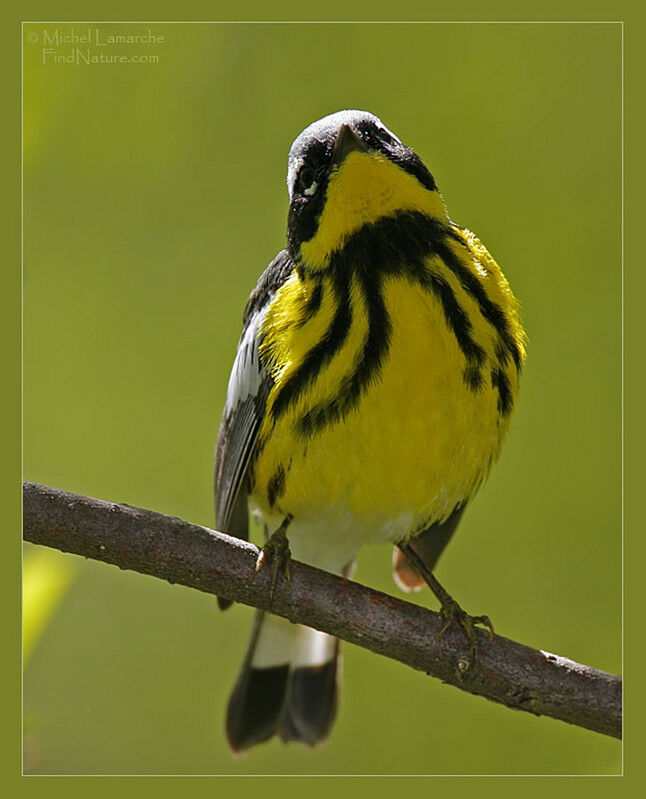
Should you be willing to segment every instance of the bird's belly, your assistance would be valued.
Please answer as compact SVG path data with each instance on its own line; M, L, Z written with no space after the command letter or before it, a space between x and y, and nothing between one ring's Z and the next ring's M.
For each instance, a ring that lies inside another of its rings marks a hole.
M463 377L464 358L437 302L423 289L400 279L385 284L384 295L392 326L390 348L379 373L365 391L356 407L340 419L305 437L294 434L295 422L307 408L307 396L291 411L280 418L265 442L255 464L252 502L266 520L277 519L288 514L317 528L317 519L356 530L357 547L372 540L398 540L418 530L421 525L447 517L456 505L473 495L497 455L507 422L498 413L496 391L486 378L477 392L467 386Z

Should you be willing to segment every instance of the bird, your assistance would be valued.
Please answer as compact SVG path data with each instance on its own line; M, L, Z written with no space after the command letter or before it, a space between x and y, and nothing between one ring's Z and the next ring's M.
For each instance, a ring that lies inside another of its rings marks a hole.
M395 581L403 590L417 590L427 583L440 601L445 627L456 621L469 637L467 668L477 668L476 624L494 630L487 616L469 616L437 580L432 571L466 509L497 457L515 404L527 344L518 302L499 266L475 234L451 220L433 176L420 157L371 112L344 109L313 122L294 139L288 154L287 185L289 198L286 244L262 273L244 309L243 326L230 376L216 445L215 496L217 530L247 539L250 513L266 531L256 570L270 566L272 598L292 559L350 578L359 549L367 544L392 544ZM337 711L340 675L339 641L333 637L258 609L244 659L226 711L226 737L235 753L274 737L313 747L328 738ZM233 603L219 597L221 609Z

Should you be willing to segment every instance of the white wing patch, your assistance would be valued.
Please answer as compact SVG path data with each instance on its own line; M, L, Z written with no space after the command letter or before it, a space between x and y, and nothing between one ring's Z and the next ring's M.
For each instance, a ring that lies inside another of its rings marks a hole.
M228 384L224 414L227 416L233 412L237 406L248 398L258 395L264 374L258 355L258 335L267 309L262 309L254 314L240 340Z
M215 462L215 501L217 529L246 538L248 530L248 518L247 495L249 488L246 478L249 465L253 457L258 436L264 417L268 395L273 385L273 380L261 363L259 349L259 338L268 308L276 291L288 277L294 266L286 250L282 250L264 271L252 293L245 309L242 334L239 341L228 384L224 411L218 433Z
M251 316L239 342L229 380L225 406L216 449L216 522L223 531L230 532L229 525L253 450L264 413L264 407L269 386L267 375L260 362L258 350L258 335L267 309L263 308Z

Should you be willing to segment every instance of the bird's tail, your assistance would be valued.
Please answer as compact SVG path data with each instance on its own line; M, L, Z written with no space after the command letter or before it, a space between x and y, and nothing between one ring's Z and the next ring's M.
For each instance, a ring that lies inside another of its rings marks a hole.
M332 726L336 712L340 674L340 656L338 639L310 628L290 623L284 619L258 611L246 655L228 705L226 720L226 731L229 744L234 751L240 751L267 740L276 734L284 741L297 741L312 747L326 738Z

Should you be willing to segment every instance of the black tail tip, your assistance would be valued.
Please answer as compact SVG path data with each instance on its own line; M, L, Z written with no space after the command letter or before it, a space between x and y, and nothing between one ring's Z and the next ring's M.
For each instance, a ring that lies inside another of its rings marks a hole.
M328 738L336 716L338 700L338 658L331 661L321 666L301 667L291 671L287 665L269 668L255 668L248 666L244 669L235 687L228 706L226 721L226 735L230 747L236 754L268 740L276 733L284 743L297 742L313 748Z
M235 686L228 705L226 719L226 735L230 748L235 752L241 752L272 737L277 729L283 706L289 673L289 665L263 668L244 667Z
M338 700L338 657L320 666L299 667L293 670L290 680L288 696L278 734L283 742L298 742L311 747L317 746L328 738L336 716Z

